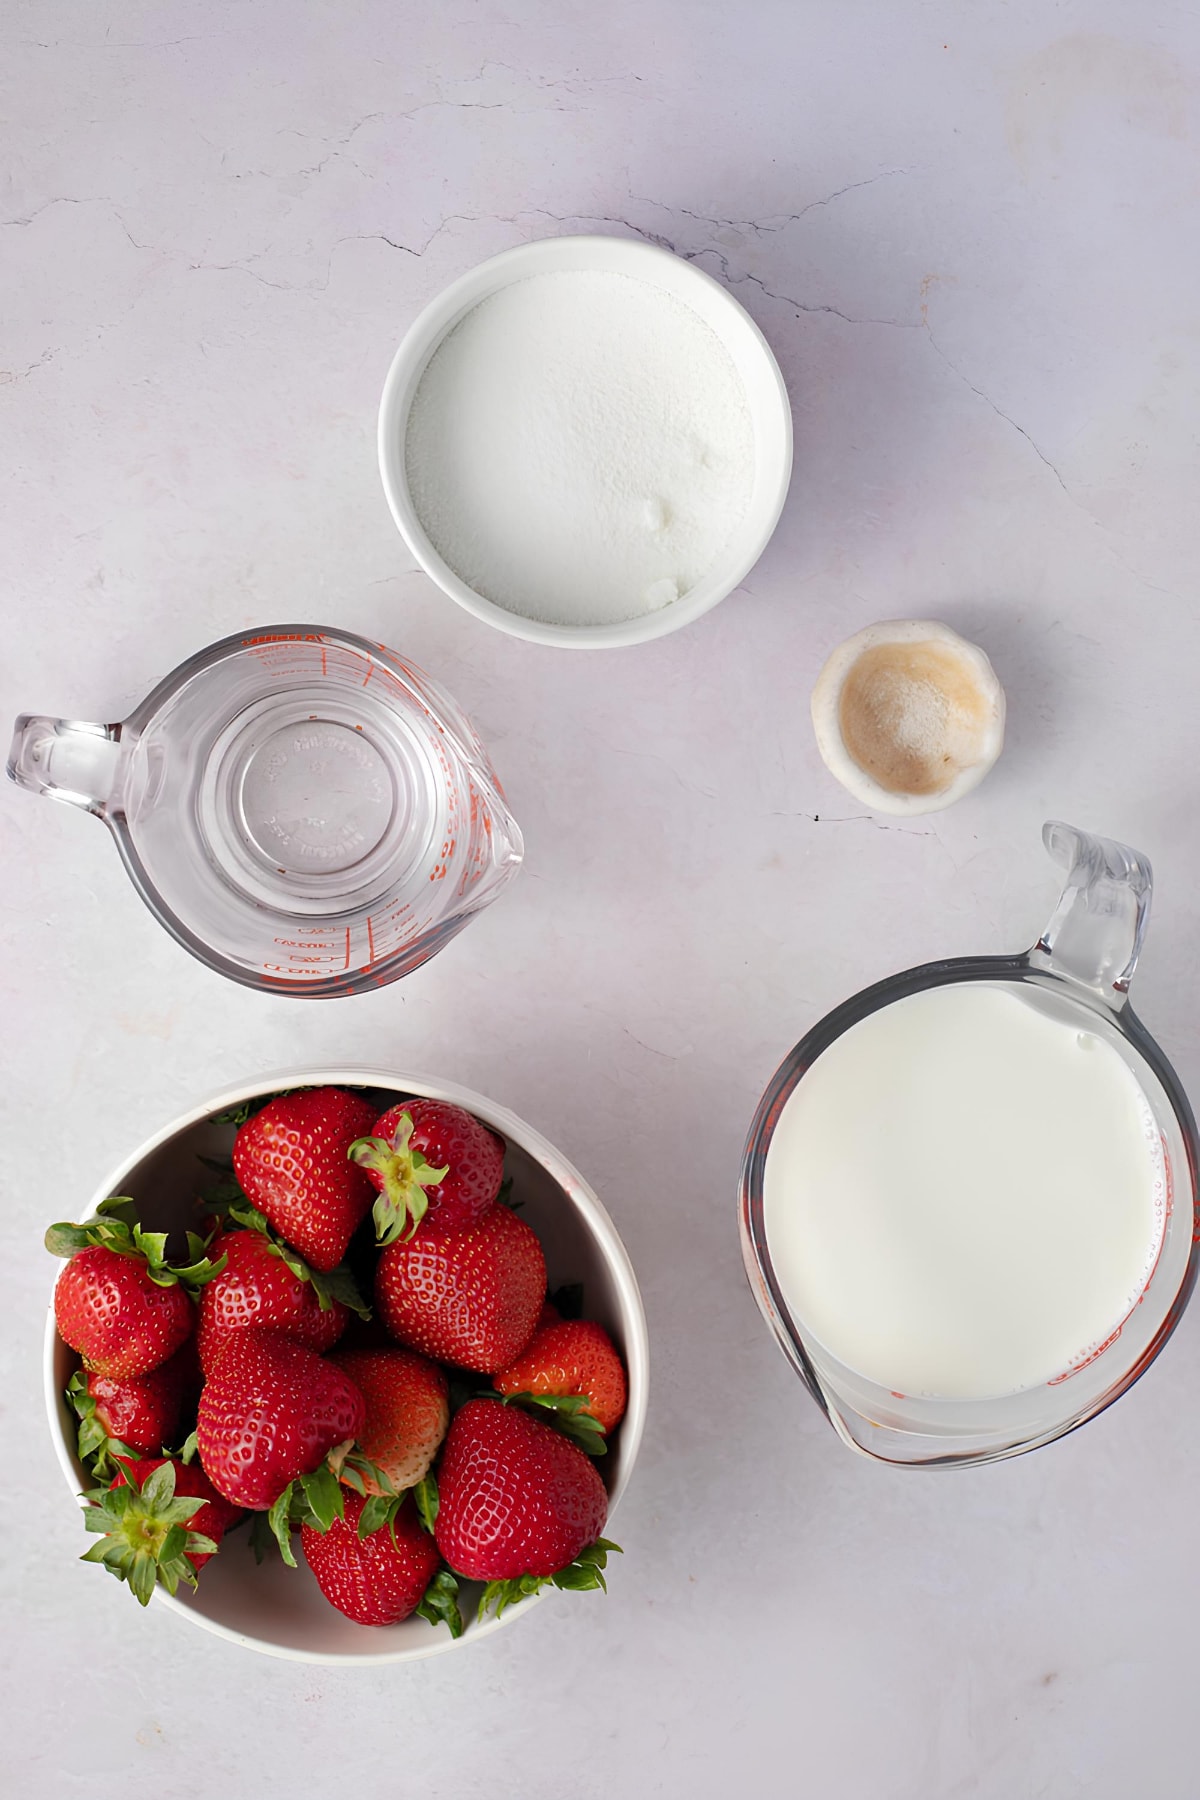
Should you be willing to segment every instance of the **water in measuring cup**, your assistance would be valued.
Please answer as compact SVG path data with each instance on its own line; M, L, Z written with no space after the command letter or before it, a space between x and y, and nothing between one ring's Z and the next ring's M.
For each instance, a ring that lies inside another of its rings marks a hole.
M991 981L935 988L902 998L856 1023L816 1058L786 1102L769 1147L764 1176L764 1223L772 1264L796 1323L848 1367L896 1394L982 1400L1058 1379L1090 1360L1136 1304L1158 1257L1168 1204L1162 1145L1148 1102L1128 1064L1104 1038L1032 1003L1015 987Z
M147 702L145 722L125 739L124 805L130 838L145 880L173 914L181 935L266 981L354 980L395 955L420 960L459 927L485 882L494 834L481 753L467 723L425 677L366 645L323 635L295 640L284 634L249 640Z

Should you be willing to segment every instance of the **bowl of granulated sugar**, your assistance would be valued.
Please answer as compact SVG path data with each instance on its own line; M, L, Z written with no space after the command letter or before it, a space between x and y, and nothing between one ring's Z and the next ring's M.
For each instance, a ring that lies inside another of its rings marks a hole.
M380 411L379 452L384 487L398 528L417 561L445 593L482 620L527 640L583 648L627 645L658 637L688 624L734 591L759 559L779 519L791 475L791 411L778 364L756 324L717 281L666 250L632 240L588 236L547 239L502 253L467 273L427 306L407 333L388 373Z

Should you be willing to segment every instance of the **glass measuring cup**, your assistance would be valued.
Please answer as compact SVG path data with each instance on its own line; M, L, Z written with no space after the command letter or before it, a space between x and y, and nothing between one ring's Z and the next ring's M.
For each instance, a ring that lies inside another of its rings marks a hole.
M740 1176L740 1220L743 1257L753 1294L781 1349L843 1441L854 1450L888 1462L951 1467L998 1460L1049 1443L1092 1418L1125 1392L1157 1356L1182 1314L1196 1278L1200 1147L1189 1103L1170 1064L1126 1001L1146 928L1152 883L1150 864L1139 852L1060 823L1048 823L1042 834L1048 850L1068 871L1065 889L1053 916L1033 949L1020 955L950 959L905 971L862 991L822 1019L784 1060L763 1097L751 1126ZM1038 1385L984 1400L907 1396L881 1386L837 1359L789 1306L773 1264L764 1213L764 1180L771 1141L786 1104L816 1060L846 1031L880 1009L927 989L982 982L1006 986L1034 1002L1039 1010L1101 1038L1117 1052L1142 1089L1161 1140L1164 1175L1161 1244L1144 1285L1127 1315L1089 1356Z
M482 745L464 714L424 673L386 648L343 631L285 624L234 635L199 652L162 681L126 721L110 725L23 715L18 719L6 772L18 785L95 813L109 827L130 877L147 905L175 939L207 965L252 988L307 997L346 995L390 982L424 963L500 892L521 865L522 840Z

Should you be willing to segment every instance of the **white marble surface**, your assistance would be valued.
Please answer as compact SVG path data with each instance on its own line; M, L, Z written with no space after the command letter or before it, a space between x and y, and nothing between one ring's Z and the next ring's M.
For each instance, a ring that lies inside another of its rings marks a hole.
M180 952L143 911L98 824L9 790L0 806L4 1012L9 1034L2 1147L8 1280L2 1370L10 1501L5 1553L6 1768L31 1792L200 1800L276 1784L441 1797L817 1795L847 1800L1191 1800L1200 1310L1133 1394L1085 1432L1033 1458L960 1476L893 1472L851 1458L821 1421L762 1329L738 1265L732 1190L748 1114L780 1056L825 1009L874 977L938 954L1016 948L1032 939L1056 892L1038 828L1056 814L1143 846L1160 882L1137 1005L1199 1094L1196 760L1200 23L1186 5L667 0L458 4L8 1L0 13L4 57L2 708L116 719L182 656L222 633L285 617L341 623L391 641L450 685L490 742L527 836L528 866L513 891L431 966L387 992L318 1006L230 987ZM516 1108L567 1150L606 1198L640 1270L656 1354L649 1438L616 1533L626 1549L607 1598L562 1596L477 1652L394 1672L308 1670L243 1656L128 1598L74 1558L85 1545L41 1423L37 1357L50 1268L38 1242L134 1140L210 1087L285 1062L338 1056L437 1069ZM394 344L422 302L476 260L530 237L578 229L652 236L728 280L774 344L794 398L798 467L781 529L744 590L691 630L638 651L576 657L503 638L443 602L396 538L373 464L374 407ZM810 681L832 643L875 617L935 613L986 645L1009 691L1010 744L994 776L950 814L898 824L860 816L818 763L806 714Z

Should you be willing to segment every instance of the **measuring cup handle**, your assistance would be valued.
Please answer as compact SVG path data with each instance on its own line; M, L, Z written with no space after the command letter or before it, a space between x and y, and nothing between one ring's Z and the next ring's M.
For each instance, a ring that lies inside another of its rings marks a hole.
M77 806L103 817L112 791L118 759L120 726L23 714L17 718L6 770L8 777L26 790Z
M1067 880L1056 909L1029 956L1030 963L1081 984L1116 1011L1124 1005L1146 931L1152 891L1152 870L1148 859L1138 851L1056 820L1043 826L1043 842L1054 859L1067 869Z

